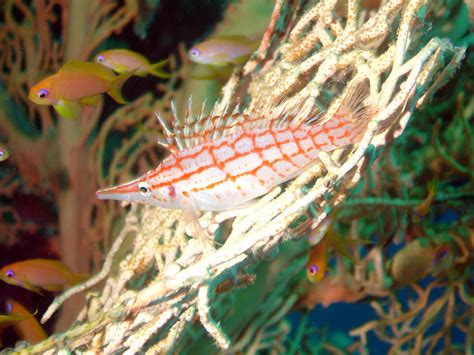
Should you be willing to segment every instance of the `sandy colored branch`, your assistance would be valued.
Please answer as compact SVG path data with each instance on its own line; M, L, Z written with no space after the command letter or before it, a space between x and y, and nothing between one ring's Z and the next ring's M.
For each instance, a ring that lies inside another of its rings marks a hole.
M112 252L107 260L105 269L94 282L107 276L105 285L97 297L91 297L79 320L67 331L26 349L33 352L58 351L62 349L111 353L120 349L130 353L151 349L178 349L184 336L183 328L192 326L192 320L198 318L207 333L221 349L240 350L257 349L273 325L284 318L279 309L289 310L299 299L290 286L295 275L303 266L301 258L277 278L282 285L263 297L260 317L247 332L237 331L220 318L230 310L220 303L221 297L214 289L224 281L236 279L237 275L249 272L265 258L274 258L287 243L298 243L304 232L293 226L313 205L317 213L307 226L318 228L330 212L344 200L348 189L357 183L370 162L369 150L383 146L402 133L414 110L426 101L450 76L460 63L466 48L453 46L447 39L437 38L426 39L415 30L429 12L425 11L432 3L427 0L387 0L375 12L361 9L358 1L348 1L346 10L336 9L336 1L327 0L303 5L295 1L277 1L268 29L258 50L242 69L236 70L222 91L222 100L215 108L216 115L231 112L240 102L242 111L262 114L278 112L283 113L307 103L297 114L303 118L316 107L326 112L325 119L330 119L352 83L364 78L370 81L370 100L378 107L361 140L355 145L323 156L291 183L277 188L254 205L242 210L201 216L201 223L207 230L214 231L225 224L228 228L212 252L201 252L197 242L185 234L185 221L181 212L148 207L131 208L123 228L134 236L133 245L115 272L110 272L110 265L116 254ZM383 294L383 277L380 255L375 252L361 263L355 281L367 295ZM367 279L368 260L377 266L375 272ZM130 286L140 277L146 278L146 283L137 287ZM60 295L50 310L59 306L64 299ZM286 257L281 255L272 260L275 266ZM367 333L367 328L357 330L357 334ZM420 292L420 298L427 297L427 292ZM97 312L88 312L94 306ZM47 312L43 321L52 313Z

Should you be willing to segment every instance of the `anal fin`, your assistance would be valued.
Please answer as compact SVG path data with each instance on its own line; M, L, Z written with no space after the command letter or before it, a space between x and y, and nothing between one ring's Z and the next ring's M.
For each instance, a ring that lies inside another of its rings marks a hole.
M79 103L74 101L62 100L60 100L59 103L53 106L60 116L67 119L77 119L81 114L81 108Z

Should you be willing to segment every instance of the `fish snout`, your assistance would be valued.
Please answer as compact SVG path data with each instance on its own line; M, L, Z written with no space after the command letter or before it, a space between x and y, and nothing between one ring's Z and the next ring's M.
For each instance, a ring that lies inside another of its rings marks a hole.
M139 192L136 181L131 183L125 184L112 187L103 189L96 191L96 196L98 199L105 200L111 199L116 200L123 200L128 201L131 195Z

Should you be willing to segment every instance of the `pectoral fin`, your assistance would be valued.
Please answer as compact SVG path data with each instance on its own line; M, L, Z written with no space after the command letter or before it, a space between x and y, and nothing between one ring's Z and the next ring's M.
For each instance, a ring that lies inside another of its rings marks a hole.
M80 104L87 106L96 106L100 100L101 96L102 95L94 95L96 96L92 96L84 98L79 101Z
M63 285L44 285L43 288L48 291L51 292L58 292L63 290L64 289Z
M130 71L130 68L128 66L121 64L115 64L113 70L118 73L121 74L122 74L126 73Z
M248 55L244 55L233 59L232 62L232 63L237 64L243 64L247 62L250 56L250 54L246 54Z
M60 100L61 101L57 104L53 106L60 116L67 119L76 119L80 116L81 112L81 109L80 104L74 101Z
M42 295L41 290L41 288L34 286L31 284L23 280L20 286L33 292L35 292L41 295Z
M202 249L202 252L206 255L210 255L215 249L212 238L207 235L205 231L200 224L199 221L197 210L188 210L183 212L183 217L187 226L187 232L190 232L193 238L195 238L199 243Z
M372 242L368 241L361 240L355 239L340 239L336 241L334 240L331 241L331 245L334 251L350 260L353 264L358 264L352 255L352 251L359 246L362 245L372 244Z

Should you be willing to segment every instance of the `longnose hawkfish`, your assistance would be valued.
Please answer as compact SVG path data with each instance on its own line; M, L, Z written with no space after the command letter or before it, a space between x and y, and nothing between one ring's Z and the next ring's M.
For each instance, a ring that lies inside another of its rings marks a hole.
M172 130L158 114L158 118L169 138L165 145L173 138L178 147L170 147L171 153L154 169L137 179L121 185L97 191L96 195L100 199L114 199L147 204L166 208L196 211L220 211L233 209L267 193L276 186L295 177L315 160L320 152L326 152L358 142L369 120L375 112L368 100L369 85L368 80L360 80L350 86L340 105L331 119L318 125L319 115L311 115L305 119L296 119L293 114L260 116L252 114L242 114L235 110L232 114L216 116L212 114L206 117L202 113L193 124L187 125L192 114L188 112L182 129ZM173 113L177 122L176 106L172 105Z

